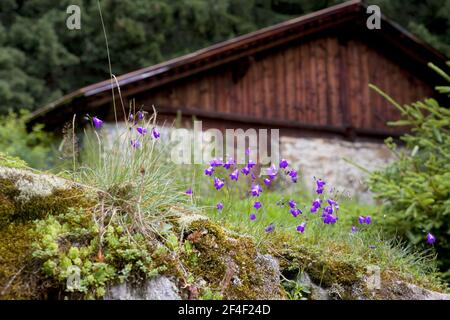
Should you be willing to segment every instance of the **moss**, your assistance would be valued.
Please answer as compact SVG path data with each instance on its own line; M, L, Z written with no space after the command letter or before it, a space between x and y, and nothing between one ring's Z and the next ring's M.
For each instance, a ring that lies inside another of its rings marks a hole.
M252 240L248 238L234 236L232 237L223 230L223 228L209 220L199 220L192 223L189 228L188 241L192 242L193 247L197 250L198 261L194 263L191 260L185 261L191 272L198 278L202 278L208 282L214 290L218 291L224 298L231 299L261 299L268 298L269 292L265 292L263 284L264 271L257 267L255 260L257 256L257 252L254 244Z
M0 178L0 227L9 221L16 211L16 207L13 200L19 193L12 182L8 180Z
M18 210L17 218L28 220L31 219L41 219L47 216L56 214L66 212L68 208L91 208L94 204L93 200L89 198L83 190L75 188L71 188L66 190L56 190L52 195L45 197L38 196L33 198L25 204L17 206Z
M29 299L41 297L42 292L39 282L38 277L36 277L35 268L30 258L34 224L32 223L12 223L0 229L0 299Z
M14 168L23 169L28 168L28 167L27 163L19 158L6 155L5 154L0 152L0 167Z
M16 187L14 183L8 179L0 178L0 227L6 224L17 220L26 221L44 218L49 215L65 212L70 207L80 208L82 207L86 208L94 205L93 200L88 197L83 190L74 187L69 189L61 190L55 190L50 196L34 196L24 203L16 200L20 192Z
M280 266L284 272L295 272L302 271L307 272L310 277L315 283L324 287L330 287L335 284L347 286L351 286L361 281L361 276L364 271L363 267L349 262L338 260L333 256L320 254L301 246L285 248L280 252L276 253L282 256Z
M3 195L0 194L0 225L2 225L9 220L9 216L15 211L15 207L13 202L11 202L8 198Z
M0 178L0 299L22 299L43 298L54 287L52 282L47 281L39 272L41 267L37 260L33 258L33 251L32 244L36 237L36 221L49 216L67 212L69 208L91 208L94 204L93 200L80 189L72 188L61 190L55 190L50 196L34 196L24 203L17 200L20 192L11 179Z

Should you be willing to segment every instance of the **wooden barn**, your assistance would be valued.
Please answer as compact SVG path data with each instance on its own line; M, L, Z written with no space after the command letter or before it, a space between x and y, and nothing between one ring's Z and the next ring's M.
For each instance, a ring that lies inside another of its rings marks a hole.
M178 112L189 118L193 116L204 121L204 126L224 128L245 127L276 127L285 132L308 131L322 134L331 133L353 138L358 137L383 137L400 132L387 126L385 122L399 118L396 110L368 87L369 82L375 84L401 103L411 102L425 97L433 96L433 87L439 80L427 66L428 61L442 66L447 58L386 18L382 18L381 29L370 30L365 26L369 15L364 4L359 1L351 1L217 44L181 57L119 76L118 81L126 107L133 98L138 107L143 106L149 110L153 104L160 115L174 115ZM31 121L43 123L50 129L57 127L77 114L79 120L87 113L113 121L111 81L107 80L80 89L35 112Z

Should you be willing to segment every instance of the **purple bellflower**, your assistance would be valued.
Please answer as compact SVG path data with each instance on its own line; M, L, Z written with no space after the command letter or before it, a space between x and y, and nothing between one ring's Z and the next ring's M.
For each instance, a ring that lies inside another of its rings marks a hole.
M210 166L214 167L218 167L223 165L221 160L216 158L214 158L214 159L210 161Z
M136 129L139 134L141 135L145 135L147 133L147 129L143 127L137 127Z
M436 241L436 240L435 236L430 233L428 233L426 239L428 244L433 245Z
M231 173L229 175L231 180L233 180L238 181L239 175L239 170L237 169L235 170Z
M242 173L246 175L248 175L250 173L250 169L247 167L243 167L241 170Z
M327 201L330 206L334 206L338 204L337 203L336 201L332 199L328 199Z
M204 174L208 176L212 176L213 172L214 174L214 169L211 165L209 168L205 169Z
M323 180L319 179L316 182L317 186L316 191L317 194L322 194L324 190L324 188L326 184Z
M321 199L318 198L314 200L312 204L312 206L316 208L320 208L321 206Z
M274 180L275 179L277 175L277 171L275 165L272 165L271 167L267 169L267 173L269 177L270 180Z
M301 210L297 208L293 208L289 210L291 211L290 212L294 218L298 217L301 213L302 214Z
M158 128L153 128L152 131L152 135L154 139L158 139L160 136L160 132L156 129Z
M235 160L234 159L230 157L228 161L226 161L223 165L224 168L228 170L229 169L235 164Z
M331 214L333 213L333 209L332 206L326 206L324 209L324 213L327 214Z
M214 188L215 186L216 190L220 190L225 184L224 181L223 181L219 178L215 177L214 180Z
M137 149L141 146L140 145L139 141L138 141L134 139L129 142L131 142L131 146L135 149Z
M305 230L306 222L302 222L301 224L297 226L297 231L303 234Z
M262 191L262 188L258 185L253 185L251 189L251 192L252 196L259 196Z
M296 206L296 202L293 200L289 200L288 205L289 203L290 208L295 208Z
M333 224L337 222L338 218L335 216L331 214L327 214L324 218L324 223L327 224Z
M370 216L359 216L358 220L359 224L371 224L371 222L372 220Z
M288 161L285 159L281 159L280 163L279 165L281 169L284 169L288 167Z
M92 119L92 120L94 127L98 129L102 127L103 123L103 121L98 118L94 116Z
M289 176L290 176L293 183L296 183L298 179L298 174L296 170L292 170L289 172Z

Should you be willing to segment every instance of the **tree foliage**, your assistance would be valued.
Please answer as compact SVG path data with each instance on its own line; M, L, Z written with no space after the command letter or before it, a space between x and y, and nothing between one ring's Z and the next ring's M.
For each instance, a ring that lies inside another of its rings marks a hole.
M1 0L0 8L0 113L24 108L34 109L80 87L108 78L109 74L104 39L96 0ZM101 4L109 41L114 74L118 75L174 57L293 17L338 3L342 0L187 0L101 0ZM383 12L397 20L441 50L450 53L448 41L450 34L450 0L409 1L378 0ZM81 9L81 30L70 30L66 28L67 10L68 5L79 5Z
M403 115L403 119L390 124L396 126L412 126L411 133L400 137L405 144L399 151L392 139L388 139L387 144L399 158L385 169L371 174L369 184L376 197L383 201L381 221L389 231L398 235L414 244L424 243L428 232L432 233L437 239L435 246L440 264L441 270L445 272L445 276L450 280L450 154L450 109L440 105L435 99L428 99L407 105L401 106L382 93L387 98L395 105ZM450 95L450 86L436 87L439 92ZM443 71L432 65L431 66L450 83L450 77Z
M54 163L55 152L52 146L54 141L52 134L44 131L42 125L36 125L28 132L26 126L27 113L24 111L19 114L10 113L0 117L0 166L6 164L1 162L6 160L6 155L20 158L33 168L42 169L50 168Z

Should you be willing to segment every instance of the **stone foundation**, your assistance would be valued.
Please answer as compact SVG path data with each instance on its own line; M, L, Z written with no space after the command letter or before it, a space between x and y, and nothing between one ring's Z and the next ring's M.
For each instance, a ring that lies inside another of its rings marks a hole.
M358 141L352 142L346 141L340 138L298 137L289 137L285 136L281 137L280 147L281 157L288 159L294 168L297 168L306 186L314 189L314 177L323 179L337 190L341 191L345 194L350 197L366 203L372 203L373 199L364 182L366 175L363 171L345 160L347 159L370 171L386 166L389 162L393 160L393 155L383 142L374 142Z

